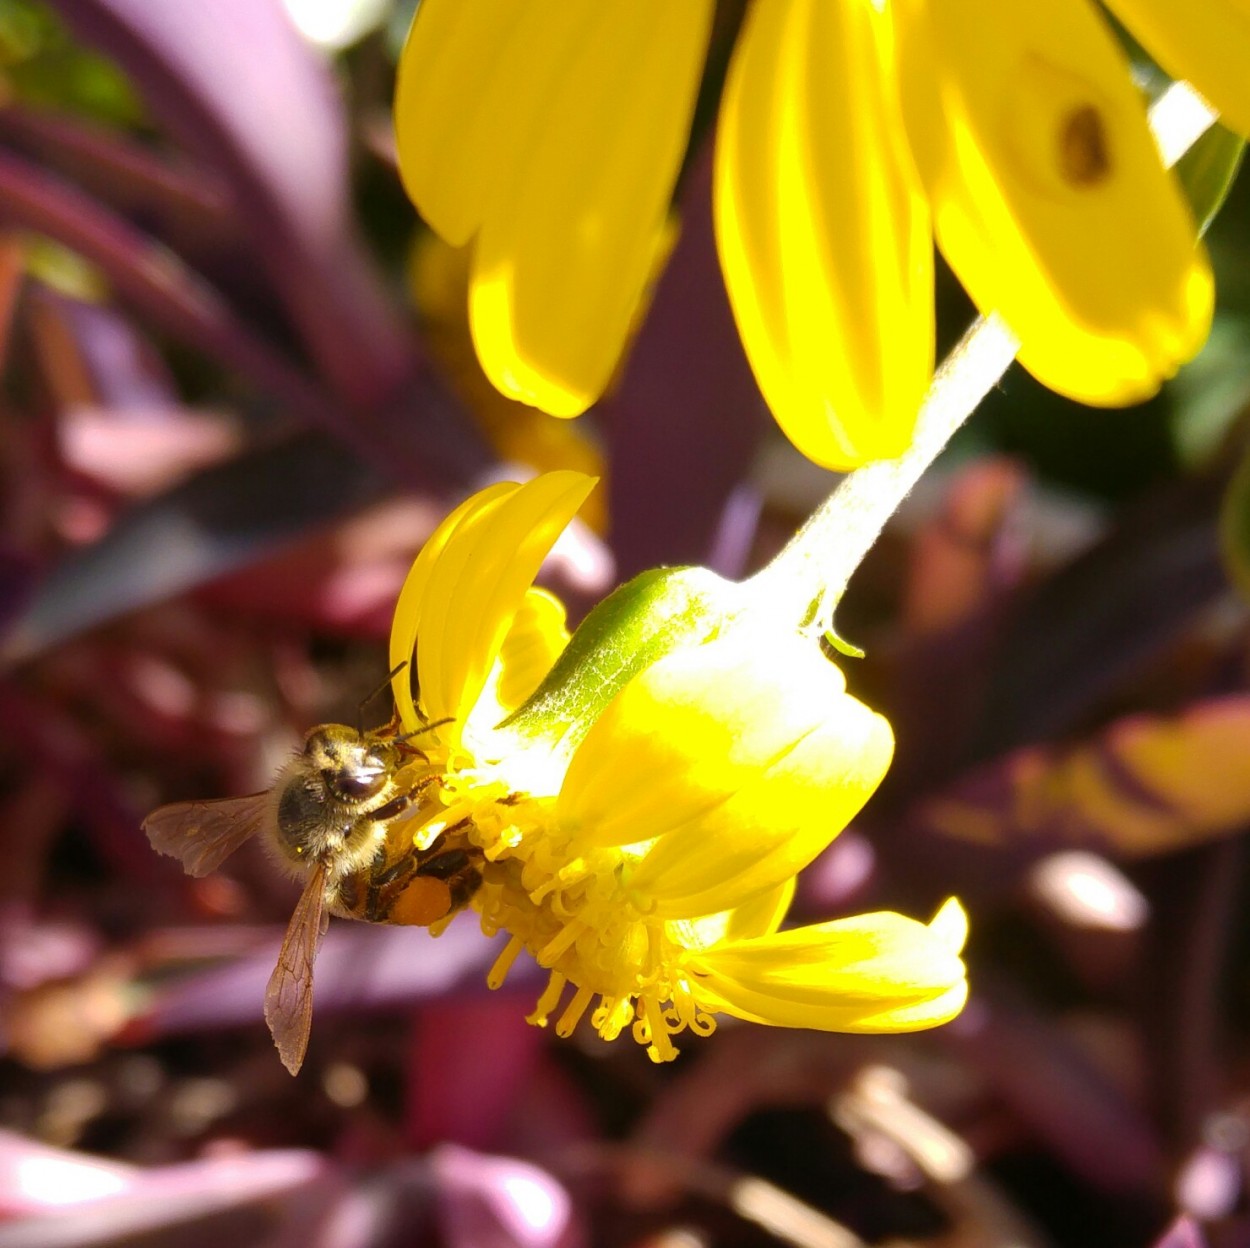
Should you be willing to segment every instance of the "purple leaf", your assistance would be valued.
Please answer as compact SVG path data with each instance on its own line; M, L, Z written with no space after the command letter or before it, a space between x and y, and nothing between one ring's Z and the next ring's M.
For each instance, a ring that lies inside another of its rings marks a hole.
M1160 1239L1154 1242L1153 1248L1207 1248L1207 1240L1196 1223L1187 1216L1182 1216L1173 1223Z
M246 376L285 408L294 419L318 423L397 479L413 485L432 485L453 493L489 471L494 461L481 438L470 428L449 393L409 352L405 357L402 387L397 376L385 385L386 404L371 410L348 410L242 321L217 291L154 240L79 191L18 158L0 151L0 218L51 236L96 264L112 282L116 295L155 327ZM362 349L352 367L363 376L383 377L383 366ZM352 315L350 303L340 303L335 314Z
M438 1181L439 1207L444 1241L450 1248L554 1248L569 1244L573 1230L571 1201L565 1189L550 1175L533 1165L514 1159L481 1155L455 1145L444 1145L432 1152L430 1161Z
M177 406L177 387L164 361L152 346L113 307L70 298L35 284L29 298L36 321L53 317L58 329L68 334L76 350L78 364L90 391L90 396L75 395L76 404L92 401L104 407L123 408L133 412L145 409L160 411Z
M315 977L316 1015L395 1007L460 992L485 993L484 974L499 950L463 917L436 941L421 930L334 921L318 953ZM277 959L279 938L230 965L191 976L160 990L146 1012L137 1020L134 1038L176 1034L260 1022L266 985ZM530 977L518 966L509 977L509 985L531 992Z
M1219 551L1215 521L1222 483L1207 476L1155 491L1102 540L1014 605L1012 625L987 667L988 704L981 719L973 752L982 757L1066 731L1100 698L1105 696L1168 643L1228 586Z
M26 761L35 774L53 778L105 861L120 869L127 878L142 885L160 879L162 869L137 832L138 814L123 796L123 782L106 764L89 735L64 709L49 699L28 696L13 681L0 682L0 733L6 740L22 740Z
M769 419L741 347L720 274L711 221L711 169L710 146L691 173L683 198L683 229L630 355L619 389L600 406L610 430L612 540L622 581L658 563L706 563L715 550L726 563L741 558L747 544L738 533L732 540L721 529L722 519L746 476ZM737 522L750 519L749 512L732 513ZM717 570L733 575L742 568L721 566Z
M99 541L64 558L45 579L7 637L3 654L11 660L27 657L116 616L177 594L257 559L315 527L322 526L382 496L387 485L377 473L318 431L310 431L249 452L201 473L159 497L132 508Z
M176 164L133 139L73 117L12 105L0 109L0 135L22 154L66 176L116 210L146 222L181 253L188 248L213 252L237 247L240 224L218 178L181 163Z
M331 1199L338 1185L334 1171L320 1155L305 1151L264 1151L142 1170L40 1145L9 1132L0 1133L0 1201L19 1218L7 1222L2 1235L5 1248L82 1248L133 1243L141 1237L144 1245L178 1248L257 1240L285 1214Z
M0 151L0 218L48 235L97 264L113 284L117 295L161 329L248 376L301 415L353 435L355 429L306 377L241 323L219 294L150 238L69 185L20 159Z
M491 996L432 1003L417 1017L412 1035L407 1121L408 1141L419 1150L444 1141L476 1148L499 1146L501 1129L516 1118L517 1104L532 1086L537 1064L548 1043L543 1031L525 1022L525 1011L512 996Z
M1160 1191L1167 1171L1162 1145L1146 1114L1119 1091L1049 1019L1016 1001L992 1000L984 994L970 1002L961 1015L937 1034L986 1079L1015 1114L1059 1158L1092 1185L1108 1193L1144 1195Z
M297 33L278 0L217 0L212 4L153 4L148 0L62 0L56 6L81 38L113 57L131 77L153 113L222 178L252 236L254 252L267 269L326 376L350 403L370 408L392 394L410 367L409 353L380 288L352 235L347 177L347 126L330 68Z

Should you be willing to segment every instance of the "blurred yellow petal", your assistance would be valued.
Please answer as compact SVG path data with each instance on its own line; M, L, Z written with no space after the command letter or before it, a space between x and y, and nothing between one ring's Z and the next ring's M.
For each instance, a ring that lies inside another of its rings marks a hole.
M967 992L964 966L960 956L967 932L966 914L954 899L947 902L929 926L890 912L868 914L717 946L690 955L687 961L696 995L707 1007L759 1023L836 1031L889 1032L922 1029L948 1021L962 1009Z
M407 192L427 222L455 246L467 242L505 191L514 156L545 123L545 114L593 15L588 4L532 5L523 0L421 0L399 60L394 109L399 168Z
M468 322L470 247L452 247L436 234L421 229L410 250L407 272L410 291L420 314L424 339L431 355L503 462L523 464L538 472L569 468L602 479L605 473L604 456L592 434L578 423L560 419L508 398L495 389L482 370L471 339ZM580 518L600 535L607 531L606 490L595 490L581 509Z
M764 396L783 430L806 456L830 468L848 469L870 460L898 455L906 446L933 367L932 261L928 214L901 145L896 107L883 89L882 67L890 55L888 26L868 3L819 0L756 0L748 15L727 79L717 143L715 197L717 237L728 290L745 348Z
M392 634L391 653L410 658L400 650L406 640L415 645L421 704L429 719L453 718L461 726L484 686L515 615L548 551L591 489L595 480L573 472L554 472L520 485L495 486L478 494L444 523L418 558L401 593Z
M951 792L927 800L921 809L918 826L953 838L993 845L1018 845L1031 839L1051 845L1104 846L1120 856L1139 857L1170 852L1242 829L1250 819L1250 697L1239 694L1198 703L1177 716L1131 715L1112 724L1093 738L1073 746L1030 746L973 774Z
M893 747L887 722L845 692L842 675L808 639L770 636L764 646L753 636L731 636L664 657L630 682L597 720L571 762L555 813L582 850L658 839L639 862L628 883L636 896L662 918L690 918L728 910L779 884L815 857L858 811L884 775Z
M1022 342L1019 360L1046 385L1070 397L1097 404L1131 403L1147 397L1203 344L1209 328L1213 294L1211 272L1180 190L1162 167L1124 57L1087 0L1052 0L1044 5L985 0L898 0L893 9L900 48L899 82L909 138L930 197L938 240L950 264L982 310L997 310Z
M1246 63L1250 48L1250 7L1245 0L1198 0L1189 4L1179 4L1174 0L1107 0L1110 7L1165 70L1175 78L1188 80L1219 113L1227 125L1250 138L1250 71Z
M708 0L566 0L560 5L532 6L552 25L578 24L575 50L564 53L559 76L526 85L526 92L543 97L542 122L505 155L504 190L485 215L473 259L470 317L475 344L486 373L502 392L561 416L577 415L600 396L616 366L666 234L665 218L685 147L705 54L713 6Z

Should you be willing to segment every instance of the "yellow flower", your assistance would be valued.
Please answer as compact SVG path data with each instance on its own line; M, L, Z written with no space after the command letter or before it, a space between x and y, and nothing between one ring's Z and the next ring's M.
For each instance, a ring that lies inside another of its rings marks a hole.
M814 461L839 469L902 452L933 367L931 233L981 309L998 311L1023 343L1020 360L1050 387L1085 401L1117 405L1146 397L1204 342L1211 314L1212 278L1186 205L1155 151L1125 59L1091 0L837 0L752 0L731 62L718 125L715 194L717 232L727 288L760 387L787 435ZM423 0L401 59L395 111L401 170L412 199L433 228L454 244L474 242L469 314L483 368L504 393L559 415L577 415L602 394L622 351L655 262L685 146L711 28L712 0L576 0L545 6L518 0ZM1109 0L1109 5L1171 72L1189 75L1238 128L1250 129L1250 77L1242 71L1250 24L1244 0Z
M643 599L656 611L667 573L625 587L599 607L570 644L558 601L531 583L544 555L594 484L578 473L554 471L524 485L498 484L476 495L449 516L419 556L399 597L391 642L392 663L415 657L417 698L409 671L393 681L399 720L438 773L438 811L423 807L414 839L420 849L451 828L485 859L482 885L472 900L486 932L512 936L489 978L496 987L524 948L551 974L531 1021L568 1035L586 1013L605 1040L628 1027L657 1061L674 1056L673 1035L687 1028L706 1035L720 1012L763 1023L852 1031L900 1031L936 1025L957 1013L965 999L963 911L952 900L929 926L895 914L872 914L779 933L799 870L813 860L857 812L884 775L893 747L888 723L846 692L843 676L811 640L751 621L749 611L671 610L644 640L623 639L621 620ZM737 589L699 570L670 575L696 591L721 585L737 606Z

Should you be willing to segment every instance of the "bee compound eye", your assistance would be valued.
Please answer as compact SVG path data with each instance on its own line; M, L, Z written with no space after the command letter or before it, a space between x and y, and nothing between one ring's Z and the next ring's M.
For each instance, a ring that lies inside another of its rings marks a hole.
M385 771L370 769L346 770L348 769L323 771L322 775L329 793L347 800L360 800L368 798L379 792L385 783Z

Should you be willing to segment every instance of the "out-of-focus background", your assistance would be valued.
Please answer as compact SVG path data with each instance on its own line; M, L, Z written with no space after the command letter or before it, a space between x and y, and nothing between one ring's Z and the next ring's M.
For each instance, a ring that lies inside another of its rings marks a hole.
M924 916L955 893L972 914L970 1007L940 1032L879 1040L725 1024L663 1068L626 1040L608 1047L585 1029L566 1042L525 1024L537 978L516 972L496 995L482 981L496 949L464 916L442 936L335 921L319 956L313 1045L299 1079L286 1075L263 1025L260 1004L294 895L253 845L203 881L152 854L138 824L156 803L263 789L311 723L347 718L383 679L389 610L410 559L446 509L486 480L563 465L601 473L604 483L545 575L577 614L620 579L654 564L699 562L735 576L761 565L832 485L773 428L742 357L715 265L708 200L709 108L702 108L676 202L684 226L612 392L582 420L562 423L498 398L479 374L466 333L464 259L423 232L396 178L389 111L396 57L413 8L386 0L0 0L0 1165L0 1245L299 1245L304 1247L791 1244L798 1246L1250 1245L1250 931L1245 834L1250 815L1250 470L1242 465L1250 387L1250 183L1236 184L1208 234L1221 300L1209 347L1153 403L1120 413L1077 408L1012 371L905 506L852 585L838 627L867 657L846 662L853 688L893 720L900 751L886 786L803 878L797 912L807 920L878 907ZM1216 130L1187 161L1186 181L1200 206L1217 202L1240 147ZM941 344L954 342L973 315L953 281L942 279ZM724 3L710 65L722 67L743 4Z

